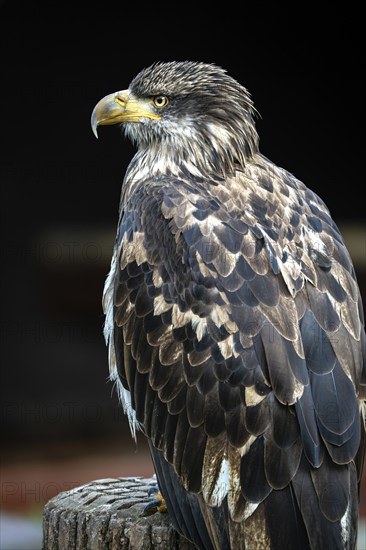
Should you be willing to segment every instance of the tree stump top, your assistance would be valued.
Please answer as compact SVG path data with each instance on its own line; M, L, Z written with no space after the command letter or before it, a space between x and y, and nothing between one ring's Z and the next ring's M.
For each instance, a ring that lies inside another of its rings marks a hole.
M143 516L145 506L153 499L148 492L157 484L154 478L129 477L129 478L106 479L96 480L57 495L45 504L43 516L43 550L146 550L150 549L169 550L193 550L194 546L175 531L171 524L167 513L156 513L150 516Z

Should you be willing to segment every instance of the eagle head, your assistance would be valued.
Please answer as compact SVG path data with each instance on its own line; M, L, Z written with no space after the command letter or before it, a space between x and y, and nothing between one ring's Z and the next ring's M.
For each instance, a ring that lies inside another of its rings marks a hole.
M91 121L93 130L97 136L97 126L121 123L124 134L132 140L140 150L150 153L149 161L153 171L154 163L164 173L163 163L167 169L186 163L186 168L193 167L206 176L210 173L227 173L244 166L246 162L258 149L258 137L254 123L255 110L248 91L220 67L207 63L187 61L174 62L158 62L140 72L132 81L127 89L107 95L94 108ZM166 163L160 162L163 157Z

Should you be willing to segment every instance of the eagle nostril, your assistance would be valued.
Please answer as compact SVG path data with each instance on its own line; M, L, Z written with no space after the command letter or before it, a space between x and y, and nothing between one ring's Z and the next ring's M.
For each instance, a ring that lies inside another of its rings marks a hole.
M126 99L125 98L121 98L117 96L116 95L115 100L119 105L120 105L124 107L125 107L126 103Z

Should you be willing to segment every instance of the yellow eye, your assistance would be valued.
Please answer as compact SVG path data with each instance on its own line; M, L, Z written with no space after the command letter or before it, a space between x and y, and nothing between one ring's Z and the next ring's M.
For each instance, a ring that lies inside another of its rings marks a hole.
M154 97L153 98L152 100L155 107L160 108L162 108L166 106L169 102L169 98L163 95L159 95Z

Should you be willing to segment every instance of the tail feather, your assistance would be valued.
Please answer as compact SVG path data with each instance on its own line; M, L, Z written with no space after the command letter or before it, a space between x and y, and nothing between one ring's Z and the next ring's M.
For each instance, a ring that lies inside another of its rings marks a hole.
M164 497L171 520L177 531L189 540L193 542L199 550L219 550L212 543L200 506L199 498L196 494L187 492L183 487L172 465L164 458L163 453L150 444L150 449L160 489ZM221 548L230 548L227 545Z
M280 491L272 491L264 503L266 523L271 543L271 550L281 550L294 548L304 550L310 550L309 540L304 522L291 485ZM283 518L286 518L285 525Z

